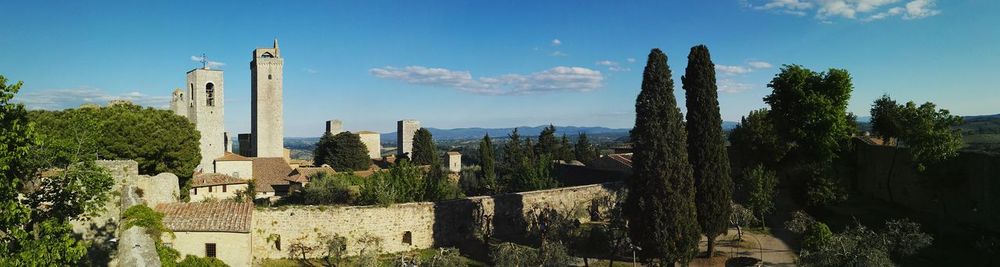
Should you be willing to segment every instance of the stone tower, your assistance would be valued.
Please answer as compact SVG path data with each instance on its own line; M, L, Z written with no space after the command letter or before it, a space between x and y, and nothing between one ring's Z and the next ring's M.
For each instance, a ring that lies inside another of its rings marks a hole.
M328 133L332 135L335 135L340 133L343 132L342 123L340 120L329 120L327 121L326 122L326 128L325 133Z
M204 68L199 68L187 72L187 81L188 93L175 91L174 97L188 95L185 101L187 105L187 118L196 125L196 129L201 133L200 142L201 160L199 166L195 169L205 172L214 172L213 163L215 159L223 156L228 145L224 128L224 88L223 71ZM184 111L179 105L175 112Z
M189 103L186 96L185 92L179 88L174 90L170 104L170 110L176 114L187 118L188 113L188 109Z
M412 155L411 155L413 143L413 138L415 133L420 127L420 122L416 120L401 120L397 122L397 152L400 156L404 155L412 159Z
M283 107L282 103L283 79L283 60L280 55L277 38L274 40L273 48L258 48L253 51L253 59L250 64L251 74L251 140L250 155L256 157L282 157L284 153L283 140Z

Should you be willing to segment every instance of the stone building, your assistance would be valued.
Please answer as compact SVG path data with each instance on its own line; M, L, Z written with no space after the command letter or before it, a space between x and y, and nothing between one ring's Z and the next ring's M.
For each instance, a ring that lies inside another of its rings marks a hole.
M462 163L461 162L462 154L456 151L450 151L446 153L445 163L446 162L448 170L453 173L457 173L461 172Z
M251 147L249 156L258 157L283 157L284 153L283 140L283 106L282 102L283 82L283 58L281 57L277 39L275 39L272 48L258 48L253 51L253 59L250 64L251 76Z
M165 245L170 246L177 250L182 258L188 255L217 258L230 266L251 266L252 261L251 248L251 230L253 207L253 203L219 202L204 202L200 203L172 203L156 205L155 210L164 214L163 225L174 233L172 235L164 232L162 239Z
M227 152L224 156L214 160L214 167L215 173L224 174L237 178L244 179L249 179L253 178L253 162L251 158L244 157L237 154Z
M411 151L412 153L413 139L414 135L416 131L420 128L420 122L416 120L401 120L397 122L397 154L401 156L404 155L412 159Z
M204 67L188 71L186 77L188 91L174 90L170 106L173 112L189 119L201 134L200 141L201 161L196 169L205 172L215 172L211 169L213 160L222 156L226 152L228 143L224 128L224 90L223 71Z
M206 200L223 200L233 198L238 191L245 191L247 188L248 180L242 179L219 173L205 173L195 175L191 181L191 189L189 190L190 202L200 202Z
M330 121L326 121L326 128L325 133L328 133L332 135L335 135L340 133L343 132L342 122L339 120L328 120Z
M362 142L366 147L368 151L368 154L371 159L381 159L381 150L380 135L378 132L370 131L359 131L358 134Z

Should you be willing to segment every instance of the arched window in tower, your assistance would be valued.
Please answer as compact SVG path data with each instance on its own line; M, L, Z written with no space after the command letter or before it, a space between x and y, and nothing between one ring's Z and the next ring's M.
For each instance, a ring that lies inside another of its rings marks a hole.
M194 92L193 83L191 83L190 86L189 93L191 100L194 100Z
M261 55L261 58L274 58L274 57L271 53L267 52L266 52Z
M206 105L209 106L214 106L214 84L212 83L207 83L206 86Z

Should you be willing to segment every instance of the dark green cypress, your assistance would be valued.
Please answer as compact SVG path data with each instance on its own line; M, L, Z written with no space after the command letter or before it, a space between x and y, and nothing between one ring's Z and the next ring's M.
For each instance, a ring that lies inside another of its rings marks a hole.
M586 133L580 132L577 141L574 148L575 159L585 164L588 164L592 161L598 157L597 153L593 146L590 143L588 137Z
M426 128L419 128L414 134L413 140L412 163L416 165L432 165L438 157L432 135Z
M692 48L688 57L688 65L682 79L683 87L686 93L688 148L688 155L693 171L696 191L695 198L698 222L703 234L707 237L708 258L714 253L716 237L725 233L728 229L731 210L731 197L733 185L730 175L729 161L725 145L725 139L721 125L722 121L719 109L715 71L708 48L702 44Z
M491 139L487 133L480 143L479 150L481 166L481 185L483 192L489 195L499 192L497 186L495 164L495 160L493 154L493 147Z
M673 83L666 56L658 49L653 49L650 53L643 75L641 91L636 101L636 122L631 134L634 150L633 161L634 175L626 180L628 191L624 208L629 222L629 231L632 242L641 247L640 254L644 260L660 259L662 265L671 265L675 262L686 264L696 255L699 236L694 199L695 193L691 166L687 157L686 133L682 117L673 93Z

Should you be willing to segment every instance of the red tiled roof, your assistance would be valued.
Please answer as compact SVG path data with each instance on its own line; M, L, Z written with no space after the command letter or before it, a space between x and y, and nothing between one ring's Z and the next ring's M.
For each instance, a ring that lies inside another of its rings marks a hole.
M247 183L247 180L236 178L228 175L217 173L204 173L195 175L191 182L192 187L198 187L218 185L238 184L242 184Z
M272 157L270 158L253 158L253 176L255 183L255 191L260 192L273 192L275 191L272 185L290 185L289 175L293 172L288 164L283 158L277 157Z
M215 161L251 161L252 159L233 153L229 152L225 152L224 156L215 159Z
M165 227L173 231L202 232L229 232L248 233L250 232L253 207L253 203L221 201L223 202L178 203L168 203L157 205L155 210L164 214L163 223Z
M610 154L607 156L613 160L617 161L626 166L631 168L632 166L632 153L626 153L622 154Z
M320 167L302 167L296 168L293 172L289 174L289 180L302 183L308 181L308 178L316 174L317 173L324 172L332 175L337 173L334 169L328 166L324 166Z

